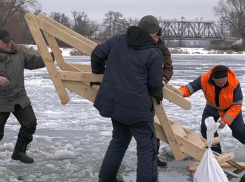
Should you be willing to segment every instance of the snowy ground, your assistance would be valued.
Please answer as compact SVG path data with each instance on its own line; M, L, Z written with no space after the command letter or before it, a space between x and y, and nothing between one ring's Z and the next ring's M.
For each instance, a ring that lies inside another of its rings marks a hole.
M0 182L14 182L18 181L31 182L97 182L99 169L104 155L111 138L111 123L109 119L102 118L90 102L75 94L69 93L71 101L67 105L62 105L47 72L45 68L32 71L25 70L26 80L26 87L28 94L31 99L38 121L37 131L28 154L35 158L35 163L29 165L14 161L10 159L16 140L19 124L12 115L6 124L5 135L4 139L0 143ZM190 81L207 71L216 64L223 64L232 68L235 72L240 80L243 92L245 94L245 55L173 55L174 75L170 83L176 87L187 84ZM202 92L199 91L188 99L192 104L192 109L188 111L182 109L166 100L163 102L167 115L173 120L194 131L199 131L202 110L205 104ZM169 149L163 142L160 157L168 162L168 167L163 168L159 168L159 181L170 182L186 182L193 181L187 167L187 163L190 159L178 162L174 160L172 156L169 156ZM134 182L136 174L136 144L133 139L121 165L119 177L126 182ZM225 152L233 151L236 155L235 161L245 162L244 151L245 147L232 137L230 129L227 127L219 132L222 139L222 146ZM89 63L89 57L66 57L66 61L85 64ZM243 182L239 179L233 179L232 182ZM243 114L245 114L245 107L243 107Z

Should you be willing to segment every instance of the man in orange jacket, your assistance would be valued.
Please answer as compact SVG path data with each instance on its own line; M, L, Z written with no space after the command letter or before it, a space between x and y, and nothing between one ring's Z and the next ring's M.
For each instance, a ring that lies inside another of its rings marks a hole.
M183 93L183 97L188 97L198 90L202 89L207 102L205 108L203 112L201 124L201 132L204 138L206 138L206 127L204 122L207 117L212 116L217 123L217 120L220 124L219 128L221 129L225 127L226 123L231 128L233 137L240 141L241 143L245 144L245 127L242 115L242 105L243 97L239 81L232 70L226 66L220 65L215 65L209 72L205 73L196 79L185 86L179 88ZM221 150L220 143L212 147L212 151L213 150L221 154ZM214 136L216 137L218 136L217 131ZM221 119L218 121L219 117Z

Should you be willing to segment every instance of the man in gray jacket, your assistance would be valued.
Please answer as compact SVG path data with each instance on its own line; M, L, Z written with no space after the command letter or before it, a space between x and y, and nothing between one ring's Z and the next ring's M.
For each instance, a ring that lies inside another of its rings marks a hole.
M13 154L11 158L14 160L19 160L24 163L33 163L34 161L32 158L26 155L26 150L27 146L33 139L33 134L35 133L37 122L30 100L26 92L24 82L24 69L36 69L46 67L41 57L39 56L27 54L25 51L17 49L16 45L12 41L12 39L9 34L7 30L0 29L0 142L4 135L4 127L9 117L11 112L17 119L21 126L18 134L18 138L15 146Z

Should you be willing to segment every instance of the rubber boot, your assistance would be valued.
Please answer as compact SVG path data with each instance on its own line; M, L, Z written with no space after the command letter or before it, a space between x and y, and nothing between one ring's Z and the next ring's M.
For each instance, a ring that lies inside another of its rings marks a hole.
M14 151L11 158L14 160L18 160L24 163L25 163L29 164L34 162L34 160L30 157L26 155L26 152L27 146L30 142L27 141L20 138L19 139L18 137L17 142L15 146Z
M157 165L162 167L167 166L167 163L163 161L160 160L158 156L157 157Z

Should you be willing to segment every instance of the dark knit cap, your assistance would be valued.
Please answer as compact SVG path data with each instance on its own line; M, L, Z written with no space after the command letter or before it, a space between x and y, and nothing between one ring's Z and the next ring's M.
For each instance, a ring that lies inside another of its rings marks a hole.
M214 68L212 73L212 77L216 79L223 78L227 77L228 75L228 67L221 65L218 66Z
M12 37L11 39L9 32L5 30L1 29L0 30L0 38L3 42L7 43L11 41L12 40L14 39Z
M156 33L158 32L160 27L159 26L159 22L155 17L151 15L146 15L148 16L145 16L142 18L141 19L139 22L138 27L145 29L147 32L152 33Z

